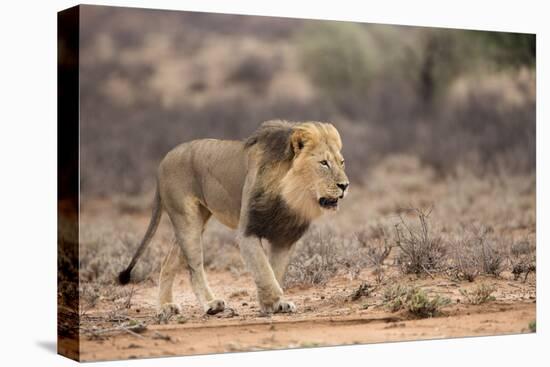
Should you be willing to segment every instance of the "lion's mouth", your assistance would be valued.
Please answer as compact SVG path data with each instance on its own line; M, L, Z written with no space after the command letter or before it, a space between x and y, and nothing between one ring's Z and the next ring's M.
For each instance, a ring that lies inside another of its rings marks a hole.
M319 203L321 207L329 209L336 208L337 208L338 204L338 198L329 198L323 197L319 199Z

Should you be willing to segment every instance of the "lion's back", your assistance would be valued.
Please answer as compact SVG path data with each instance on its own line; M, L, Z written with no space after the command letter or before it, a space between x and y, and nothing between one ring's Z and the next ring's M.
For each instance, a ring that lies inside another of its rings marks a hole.
M244 182L247 173L246 154L243 143L239 141L211 139L200 139L181 144L170 151L159 165L159 185L164 186L179 186L172 189L194 196L221 221L231 227L235 227L238 223Z

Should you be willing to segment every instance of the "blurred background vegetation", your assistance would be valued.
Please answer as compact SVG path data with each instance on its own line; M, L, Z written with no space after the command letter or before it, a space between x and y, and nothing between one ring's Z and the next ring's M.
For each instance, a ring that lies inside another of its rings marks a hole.
M443 177L465 167L481 175L505 170L532 173L535 167L535 35L525 34L366 24L344 22L84 6L81 17L81 185L84 196L132 195L148 192L153 188L157 164L171 148L184 141L203 137L243 139L263 121L272 119L332 121L342 136L349 175L354 182L366 181L373 163L387 155L396 153L414 155Z

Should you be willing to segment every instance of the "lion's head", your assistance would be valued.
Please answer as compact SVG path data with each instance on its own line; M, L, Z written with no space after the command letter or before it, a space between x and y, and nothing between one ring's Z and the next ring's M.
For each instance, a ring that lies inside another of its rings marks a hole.
M325 210L337 210L339 201L346 195L349 185L349 181L345 171L344 159L341 152L342 143L337 129L331 123L307 122L294 125L289 139L293 155L291 167L281 181L281 193L287 204L310 218L318 217Z
M286 204L307 220L314 219L327 210L337 210L339 202L347 193L349 182L344 170L344 159L341 153L342 143L337 129L331 123L315 122L291 123L276 120L263 123L257 131L247 139L245 146L249 148L253 146L259 145L261 174L261 185L263 190L282 197Z

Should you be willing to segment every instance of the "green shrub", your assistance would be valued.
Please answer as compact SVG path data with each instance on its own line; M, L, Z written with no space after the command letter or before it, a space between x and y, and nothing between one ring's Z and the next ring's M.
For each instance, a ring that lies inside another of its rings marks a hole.
M466 299L468 303L475 305L482 304L491 301L495 301L496 299L492 294L496 289L496 287L483 283L475 287L472 291L468 291L461 288L460 292Z
M417 317L423 318L436 316L440 313L440 309L450 303L450 299L437 295L434 297L429 297L426 292L419 288L415 287L407 287L399 285L395 285L385 289L383 295L383 299L386 304L386 306L392 313L402 309L406 310L411 314Z
M391 312L395 312L403 308L406 298L408 292L408 288L402 285L396 284L397 285L390 286L384 289L383 294L383 300L386 306Z
M447 298L441 297L437 295L431 299L422 289L416 288L412 288L408 295L407 310L412 314L418 317L422 317L422 318L435 316L440 313L440 308L449 304L450 300Z

